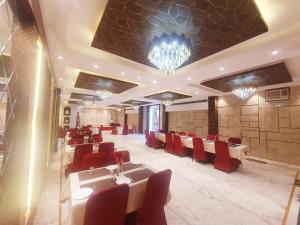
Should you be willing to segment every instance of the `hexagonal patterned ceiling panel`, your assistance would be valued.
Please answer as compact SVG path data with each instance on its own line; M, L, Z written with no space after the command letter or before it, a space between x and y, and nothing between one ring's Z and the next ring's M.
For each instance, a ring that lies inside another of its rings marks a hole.
M187 98L193 97L192 96L184 94L168 91L164 91L166 92L157 93L152 95L146 96L144 97L146 98L158 100L162 100L167 99L175 100Z
M253 85L257 87L279 84L283 83L292 82L292 78L287 68L284 63L280 63L271 65L258 68L238 73L232 75L211 80L201 83L201 85L218 90L224 92L229 92L233 90L233 89L242 85Z
M93 39L92 46L105 51L146 65L153 66L147 59L148 49L148 44L155 36L159 36L164 33L170 33L174 31L179 34L183 33L191 40L192 46L192 55L186 65L218 52L268 31L268 29L259 12L254 0L149 0L108 0L106 8Z
M80 88L89 90L93 90L95 91L99 89L105 89L110 91L116 94L120 94L121 93L137 86L139 86L137 84L120 80L110 78L96 75L88 73L82 72L80 72L77 79L75 84L75 88Z

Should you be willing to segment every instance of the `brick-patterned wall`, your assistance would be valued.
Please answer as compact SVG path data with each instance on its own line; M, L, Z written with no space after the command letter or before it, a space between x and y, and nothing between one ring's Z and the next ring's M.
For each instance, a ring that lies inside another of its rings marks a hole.
M208 111L206 110L196 110L194 111L187 111L169 112L168 121L168 130L171 131L180 131L191 132L196 133L197 136L202 137L206 137L208 133Z
M131 126L134 126L134 132L138 132L137 130L139 122L139 114L137 113L133 113L131 114L127 114L128 118L127 124Z
M231 95L219 97L218 108L219 135L221 140L227 140L228 137L242 137L242 142L248 145L250 150L249 153L252 156L283 162L300 165L300 86L291 87L291 96L290 100L277 102L265 102L265 92L261 91L244 102L240 101L237 97Z

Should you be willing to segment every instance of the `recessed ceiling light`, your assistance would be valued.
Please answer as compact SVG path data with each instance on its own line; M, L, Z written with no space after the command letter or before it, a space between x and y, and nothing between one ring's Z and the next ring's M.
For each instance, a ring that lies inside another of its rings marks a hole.
M273 52L272 50L272 55L276 55L280 52L278 50L274 50Z
M141 79L141 77L139 76L137 76L137 79Z
M195 94L199 94L198 90L197 92L196 90Z
M61 60L63 59L63 58L60 54L57 58Z
M64 80L62 79L64 78L59 78L60 81Z
M177 90L180 90L182 88L178 87Z
M219 69L220 71L224 71L224 67L220 67Z
M189 81L193 79L190 77L187 78Z
M93 65L94 68L98 68L98 65L94 64L96 65Z
M157 81L155 80L153 80L153 84L157 84Z
M121 72L121 75L124 76L126 74L123 72Z

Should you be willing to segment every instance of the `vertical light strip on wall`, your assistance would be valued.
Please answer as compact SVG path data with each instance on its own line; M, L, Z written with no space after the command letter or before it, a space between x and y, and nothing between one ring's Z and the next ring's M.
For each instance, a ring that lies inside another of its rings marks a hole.
M30 146L29 165L29 169L27 195L27 208L26 213L28 217L30 215L30 211L32 204L32 199L34 172L35 157L36 151L37 140L36 136L37 132L37 123L38 117L39 103L40 89L41 77L42 55L42 44L39 40L37 43L38 47L37 51L36 68L36 72L34 89L33 96L33 109L32 113L31 130Z

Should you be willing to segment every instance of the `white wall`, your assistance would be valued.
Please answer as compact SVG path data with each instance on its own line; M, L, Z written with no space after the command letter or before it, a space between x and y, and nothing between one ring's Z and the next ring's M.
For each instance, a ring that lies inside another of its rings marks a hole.
M116 121L111 121L111 110L101 109L83 109L82 114L82 120L80 120L84 123L81 123L85 125L89 124L95 126L105 125L109 125L111 122L115 122Z

